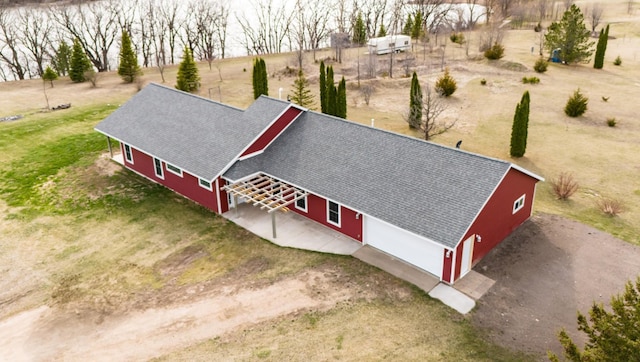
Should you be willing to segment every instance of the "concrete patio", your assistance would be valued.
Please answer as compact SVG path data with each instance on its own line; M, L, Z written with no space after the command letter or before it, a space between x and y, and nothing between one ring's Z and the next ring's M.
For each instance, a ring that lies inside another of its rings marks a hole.
M301 216L293 212L275 212L276 223L276 237L273 236L272 223L272 216L266 211L242 202L237 209L232 209L222 215L236 224L277 245L282 246L342 255L350 255L362 247L360 243L316 222Z

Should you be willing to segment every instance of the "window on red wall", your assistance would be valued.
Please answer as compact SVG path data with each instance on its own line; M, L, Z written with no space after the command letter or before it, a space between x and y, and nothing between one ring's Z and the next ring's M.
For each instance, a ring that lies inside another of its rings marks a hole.
M155 174L158 178L163 179L164 179L163 169L162 165L162 161L156 158L154 158L154 164Z
M340 226L340 206L339 204L329 200L327 202L327 220L328 222L337 226Z
M133 164L134 163L132 153L131 148L129 145L125 144L124 146L125 152L125 157L126 161Z
M526 194L524 195L523 195L516 200L513 205L513 209L512 213L514 214L521 210L524 207L525 203L525 198Z
M296 200L295 205L296 208L302 211L307 212L307 197L306 195ZM298 197L302 196L298 194L297 197Z

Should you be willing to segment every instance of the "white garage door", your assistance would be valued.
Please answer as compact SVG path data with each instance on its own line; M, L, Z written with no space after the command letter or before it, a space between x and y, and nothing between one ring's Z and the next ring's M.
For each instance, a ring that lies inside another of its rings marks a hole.
M440 278L442 273L444 248L408 232L369 216L364 216L364 243L372 246L422 269L431 273Z

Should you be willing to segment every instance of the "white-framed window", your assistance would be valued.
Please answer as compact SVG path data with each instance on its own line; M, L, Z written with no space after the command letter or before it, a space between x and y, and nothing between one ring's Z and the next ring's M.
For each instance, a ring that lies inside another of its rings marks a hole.
M179 168L168 163L164 164L166 165L167 170L174 174L178 176L183 177L183 173L182 169Z
M212 186L211 182L205 180L201 178L199 178L199 186L210 191L212 191Z
M341 226L341 215L340 208L341 210L340 204L337 203L329 200L327 200L327 222L331 224L335 225L339 227Z
M164 179L164 174L163 170L162 161L154 157L154 168L155 174L158 178L163 179Z
M134 162L131 148L128 144L124 144L125 156L125 160L130 163L133 164Z
M513 209L512 213L514 214L523 208L525 204L525 196L527 195L523 195L517 199L514 203L513 205Z
M300 198L295 201L295 205L296 209L306 212L308 212L307 205L307 195L304 195L304 197ZM297 194L296 197L299 197L300 195L301 194Z

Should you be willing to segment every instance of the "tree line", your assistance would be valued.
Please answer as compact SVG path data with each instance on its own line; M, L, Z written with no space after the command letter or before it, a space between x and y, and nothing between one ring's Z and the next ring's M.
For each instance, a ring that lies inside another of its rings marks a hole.
M232 11L230 0L115 0L89 1L85 0L26 7L12 7L6 2L0 3L0 78L4 80L17 80L42 76L48 64L55 65L56 60L78 40L96 71L101 72L116 69L119 41L123 31L130 35L134 52L139 58L141 67L158 67L162 74L163 66L179 62L184 48L188 47L195 60L208 61L210 68L215 58L225 58L230 40L237 42L250 55L309 50L313 51L327 45L333 33L349 34L348 38L362 45L369 38L377 35L398 34L406 30L409 21L414 35L443 31L443 27L473 27L480 17L502 18L521 13L522 8L533 9L532 3L524 0L465 0L466 7L479 10L481 4L486 4L491 11L475 12L462 22L451 25L448 16L461 10L447 0L297 0L293 1L271 0L249 0L251 8ZM535 0L537 8L541 14L547 14L550 0ZM228 29L231 21L237 22L239 29L238 34L229 34Z

